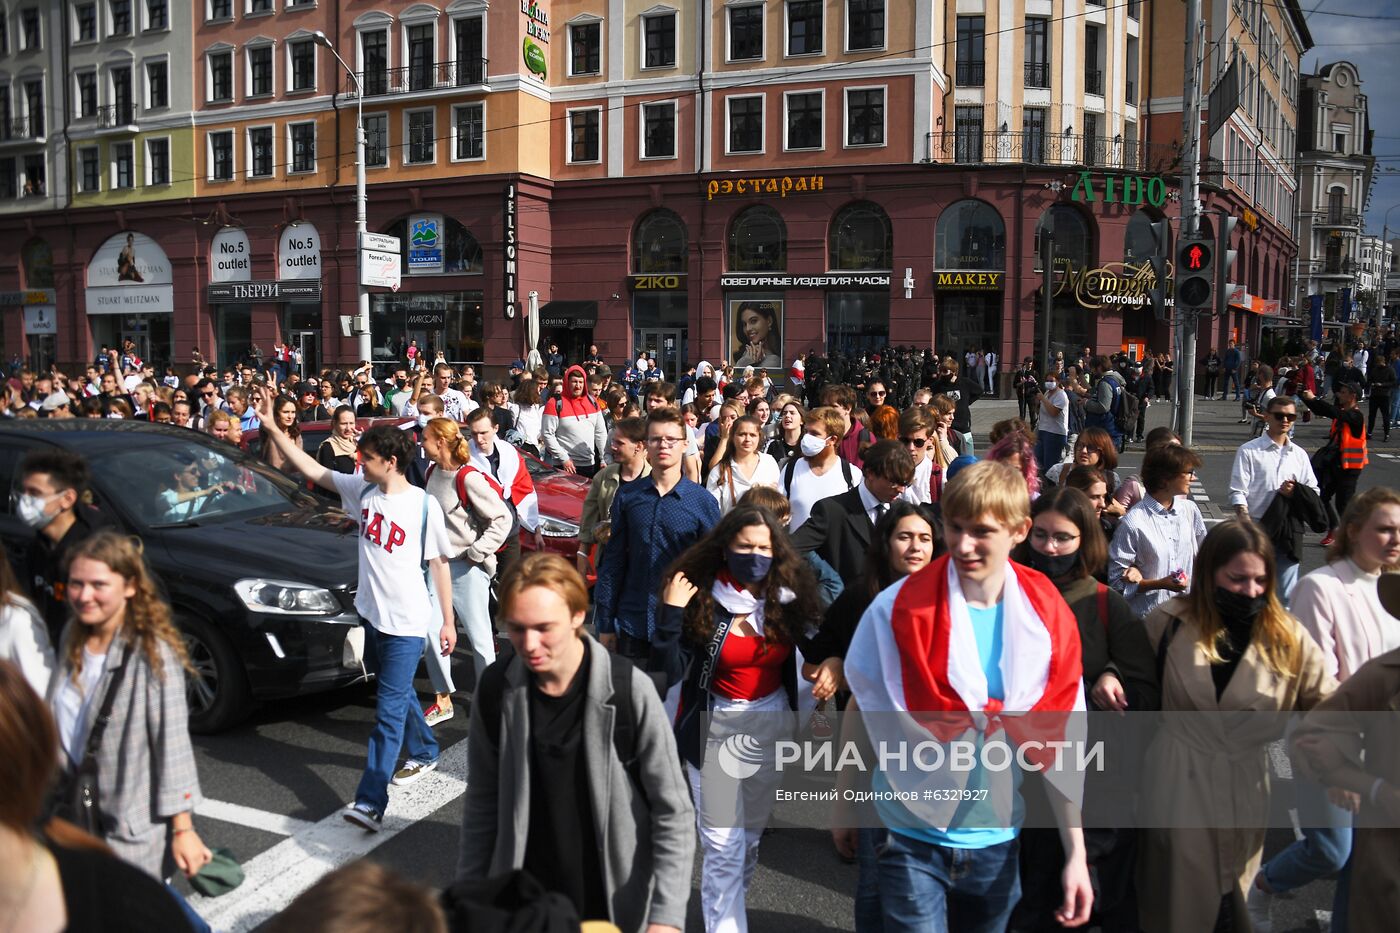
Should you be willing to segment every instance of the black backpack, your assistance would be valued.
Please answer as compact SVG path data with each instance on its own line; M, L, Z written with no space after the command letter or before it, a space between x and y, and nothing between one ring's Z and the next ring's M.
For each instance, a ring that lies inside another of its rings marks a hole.
M790 500L791 496L791 489L794 478L797 462L802 459L799 455L789 458L784 469L784 493ZM843 457L838 457L840 463L844 480L849 490L856 487L856 481L852 472L851 464Z

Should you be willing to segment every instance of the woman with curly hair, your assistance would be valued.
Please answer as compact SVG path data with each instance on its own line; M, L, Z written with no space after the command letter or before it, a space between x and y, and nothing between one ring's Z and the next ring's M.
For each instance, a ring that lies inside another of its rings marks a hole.
M180 635L134 540L105 529L88 538L71 551L66 594L71 613L60 653L60 666L50 683L47 700L57 720L64 777L69 779L90 754L97 763L101 837L117 855L163 881L178 867L187 877L196 874L213 857L192 826L192 813L201 796L188 729L185 674L192 670ZM55 799L66 801L72 797L60 792ZM110 704L110 714L100 718L101 711Z
M765 509L743 504L725 515L710 533L682 554L669 570L652 647L651 666L665 673L668 685L679 685L680 712L676 722L676 740L692 786L703 855L701 894L705 931L746 929L745 895L781 775L775 767L776 744L795 732L796 656L808 620L821 618L815 578L772 514ZM736 783L716 766L716 756L726 739L742 740L757 767L754 774ZM838 686L839 670L835 659L810 673L816 698L831 698Z

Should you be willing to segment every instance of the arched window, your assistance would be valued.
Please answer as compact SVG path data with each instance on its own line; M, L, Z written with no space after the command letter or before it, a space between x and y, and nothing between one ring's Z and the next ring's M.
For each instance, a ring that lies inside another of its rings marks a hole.
M1066 204L1055 204L1042 214L1036 229L1035 244L1038 270L1041 242L1046 235L1053 237L1055 286L1049 323L1043 318L1043 302L1037 302L1036 334L1041 336L1048 325L1048 342L1050 353L1063 352L1066 359L1072 359L1082 347L1094 345L1093 335L1095 313L1080 305L1073 288L1065 287L1066 275L1091 268L1096 264L1092 233L1088 222L1078 210Z
M880 206L871 202L857 202L844 208L837 213L831 225L829 239L829 268L842 271L875 270L888 270L893 268L891 226L888 216Z
M1053 237L1055 259L1060 263L1067 261L1076 269L1089 268L1093 254L1092 236L1088 223L1079 211L1065 204L1056 204L1044 212L1037 227L1035 247L1038 255L1041 236L1048 230Z
M686 274L688 266L688 244L685 224L673 211L658 209L647 214L637 224L633 238L632 271L639 274Z
M939 218L936 229L935 268L950 270L1005 270L1005 228L1003 220L997 210L983 201L969 199L954 203L944 210Z
M760 204L741 211L733 220L730 228L728 248L728 269L733 272L764 272L787 271L786 228L781 216L772 208Z
M1125 230L1123 263L1127 266L1138 266L1147 261L1154 253L1156 247L1151 225L1157 219L1143 210L1138 210L1132 216ZM1169 233L1166 256L1172 256Z

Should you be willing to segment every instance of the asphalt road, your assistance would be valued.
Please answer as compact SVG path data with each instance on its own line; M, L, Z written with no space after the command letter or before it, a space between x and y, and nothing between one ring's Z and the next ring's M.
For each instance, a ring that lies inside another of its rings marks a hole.
M441 888L453 879L465 778L466 699L459 699L456 718L435 728L443 750L445 766L409 789L391 789L390 813L383 833L373 836L344 824L335 812L354 795L373 718L372 690L360 687L264 707L242 726L218 736L196 738L195 747L206 801L196 823L209 846L229 848L244 865L249 879L239 890L216 900L194 899L198 908L218 931L250 931L326 872L354 858L369 857L426 884ZM776 830L765 837L748 904L751 927L757 932L851 930L855 868L838 862L826 832L783 826L781 807L774 822ZM1195 444L1205 460L1194 495L1208 521L1227 517L1228 478L1234 451L1249 435L1247 426L1238 425L1238 404L1202 401L1197 410ZM1275 914L1276 931L1325 931L1334 885L1323 880L1280 902ZM1400 486L1400 433L1389 444L1377 440L1360 488L1381 484ZM973 407L980 449L985 449L985 433L996 420L1015 415L1015 402L981 401ZM1298 440L1311 450L1322 444L1328 422L1316 419L1298 428ZM464 693L472 681L470 659L460 652L453 662L459 691ZM1316 536L1309 541L1302 569L1305 574L1323 563ZM1167 423L1171 406L1164 403L1148 410L1148 427ZM1141 446L1126 451L1119 468L1133 473L1141 463ZM1292 833L1280 829L1269 834L1268 854L1289 843ZM1274 806L1288 808L1289 781L1278 780ZM703 929L693 894L688 929ZM420 695L431 696L427 680L421 680Z

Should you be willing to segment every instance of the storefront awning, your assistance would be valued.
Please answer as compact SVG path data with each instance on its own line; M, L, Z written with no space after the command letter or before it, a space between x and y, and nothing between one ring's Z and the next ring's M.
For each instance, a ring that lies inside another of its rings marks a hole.
M598 301L563 301L557 300L544 303L539 309L540 327L592 328L596 326L598 314Z

